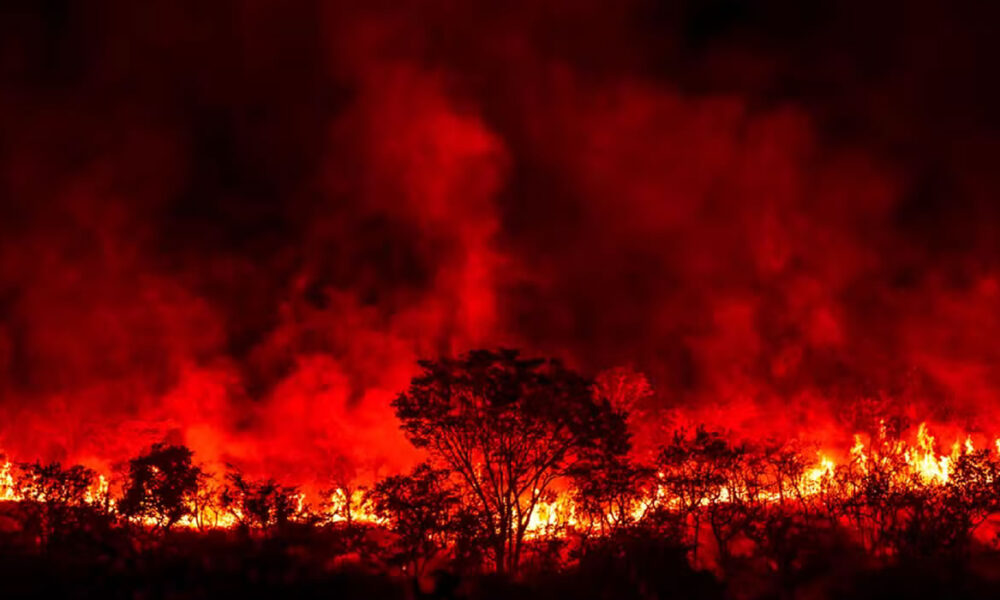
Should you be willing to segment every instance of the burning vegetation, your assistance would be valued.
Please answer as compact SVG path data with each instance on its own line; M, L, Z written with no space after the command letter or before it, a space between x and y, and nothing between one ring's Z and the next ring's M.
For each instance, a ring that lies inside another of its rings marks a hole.
M604 553L634 552L638 539L671 550L694 570L707 569L724 582L754 572L767 581L760 589L792 593L809 579L809 570L834 553L853 553L864 565L884 567L933 559L967 570L974 559L998 552L996 520L1000 515L1000 440L965 435L941 446L923 422L915 427L900 418L881 417L846 448L820 448L806 440L742 439L703 426L665 430L654 451L642 457L631 442L629 407L651 392L642 374L617 369L592 382L554 360L527 359L510 350L478 350L459 357L420 362L422 372L393 403L403 430L425 459L409 472L367 482L346 481L315 496L273 479L254 480L232 467L220 474L199 466L189 448L158 443L108 474L77 465L5 462L0 468L0 497L4 502L4 543L29 553L107 552L110 539L125 539L131 548L160 547L185 530L199 537L222 531L246 540L336 538L326 557L384 574L422 578L447 568L466 574L492 572L514 578L546 571L583 568Z
M629 598L847 598L916 595L1000 597L1000 401L1000 79L994 75L1000 2L753 0L564 0L343 2L336 0L7 0L0 3L0 452L0 596L139 598L341 595Z

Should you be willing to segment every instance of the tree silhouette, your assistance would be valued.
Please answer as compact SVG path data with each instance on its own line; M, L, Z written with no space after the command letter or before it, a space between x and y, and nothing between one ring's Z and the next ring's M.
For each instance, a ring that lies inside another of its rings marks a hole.
M742 479L756 482L745 487L756 487L762 495L737 494L736 501L741 503L745 516L742 533L754 543L754 552L774 575L779 589L785 594L791 594L809 557L826 551L824 544L831 526L829 513L823 509L823 503L810 495L829 481L823 474L811 479L807 477L806 453L797 441L776 442L771 441L756 449L756 454L747 461L750 470L743 474Z
M21 509L26 521L27 528L37 531L39 542L45 547L54 536L68 533L78 525L84 516L82 513L89 509L88 494L95 475L92 470L79 465L64 468L58 463L44 464L37 462L20 464L17 485L18 492L24 500Z
M478 350L457 358L420 362L423 371L393 403L406 435L416 446L428 450L434 461L454 472L463 486L463 500L477 512L484 529L484 547L498 572L516 572L521 556L525 532L540 500L554 481L590 452L607 451L624 453L627 449L624 418L606 400L595 398L590 382L554 360L523 359L513 350Z
M894 556L913 559L948 557L955 560L956 564L964 564L976 529L1000 508L1000 479L1000 464L985 450L960 453L950 466L949 479L942 485L930 485L924 481L918 481L890 490L884 490L882 495L871 500L890 505L872 513L880 515L893 511L893 517L877 524L882 530L882 540Z
M721 433L698 427L694 434L689 436L686 431L676 431L671 442L662 448L657 459L658 476L666 497L682 520L689 522L693 555L696 560L699 552L702 525L707 521L720 553L720 559L725 559L728 553L726 548L734 533L733 523L740 516L730 501L733 490L734 478L746 453L745 447L731 445Z
M199 485L192 497L192 506L194 522L198 529L203 531L220 525L228 511L221 504L221 493L224 488L218 481L214 473L203 473L199 481Z
M124 517L150 519L159 529L167 530L183 518L193 514L197 492L204 476L202 470L192 463L192 451L183 446L154 444L150 451L130 460L122 497L117 509Z
M390 529L396 536L396 551L391 561L406 566L416 578L421 576L427 560L453 542L459 522L456 518L459 501L459 496L446 470L436 469L423 462L409 474L388 477L378 482L368 494L375 513L388 521Z
M281 527L288 523L298 511L297 487L282 486L272 479L261 481L250 480L237 471L230 471L226 476L226 485L222 490L219 497L222 508L230 512L241 526L246 529L273 530Z
M940 496L945 518L941 520L953 534L950 547L960 559L966 559L969 554L973 534L990 516L1000 512L1000 458L987 450L979 450L961 454L952 466L948 482Z
M574 488L573 496L579 515L584 518L591 529L605 536L609 536L642 520L655 497L655 482L653 469L633 463L625 456L614 455L595 460L583 461L572 469Z
M342 456L334 461L330 476L333 486L321 492L324 499L322 506L324 512L330 521L343 523L348 535L361 534L356 529L356 517L360 514L364 513L370 500L367 487L358 482L357 464Z

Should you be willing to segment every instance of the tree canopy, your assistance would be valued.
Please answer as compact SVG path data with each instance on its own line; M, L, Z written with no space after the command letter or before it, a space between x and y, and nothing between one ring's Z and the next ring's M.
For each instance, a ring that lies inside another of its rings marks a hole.
M455 473L464 491L465 501L479 514L487 549L498 572L517 571L525 535L533 514L546 491L574 465L590 456L623 454L629 448L624 416L605 399L595 396L591 381L552 359L524 359L514 350L477 350L459 357L419 362L424 373L414 378L408 390L397 397L393 404L407 437L417 446L427 450L435 462Z
M130 517L142 517L152 519L159 528L168 529L184 517L193 513L195 495L204 477L202 470L192 462L193 451L183 446L154 444L150 451L130 460L127 477L119 507L121 514Z

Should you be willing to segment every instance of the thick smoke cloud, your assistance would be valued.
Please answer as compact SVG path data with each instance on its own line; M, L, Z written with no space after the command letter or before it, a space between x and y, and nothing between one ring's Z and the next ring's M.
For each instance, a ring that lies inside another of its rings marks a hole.
M985 428L998 386L999 282L996 228L997 84L989 75L990 16L918 3L903 5L701 2L664 9L653 3L525 3L489 8L454 2L396 3L362 9L328 2L7 3L0 27L0 446L15 454L107 464L161 438L190 444L205 461L229 461L266 473L301 480L345 462L360 470L397 469L414 459L387 405L413 374L416 358L500 343L564 357L588 373L627 363L650 374L658 407L679 407L730 426L787 435L804 427L848 428L859 405L887 404L917 417Z

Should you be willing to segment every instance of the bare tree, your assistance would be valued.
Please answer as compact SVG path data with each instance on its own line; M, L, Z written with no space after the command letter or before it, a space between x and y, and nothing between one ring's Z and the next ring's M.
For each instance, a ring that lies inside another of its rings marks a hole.
M356 519L359 514L365 511L369 502L368 488L358 482L356 466L344 457L339 457L335 462L331 477L333 486L322 492L325 501L322 507L327 518L331 521L343 523L349 534L353 533Z

